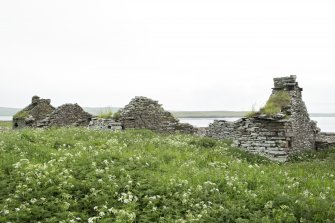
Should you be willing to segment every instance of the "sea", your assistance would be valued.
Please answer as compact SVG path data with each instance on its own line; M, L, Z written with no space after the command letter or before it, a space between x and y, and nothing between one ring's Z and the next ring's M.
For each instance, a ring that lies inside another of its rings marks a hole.
M179 118L180 122L184 123L188 123L194 126L199 127L206 127L215 120L220 120L235 121L239 119L240 118ZM317 124L320 129L321 127L321 131L326 132L335 132L335 117L311 117L312 120L317 121L318 124ZM12 120L12 116L0 116L0 121L8 121Z

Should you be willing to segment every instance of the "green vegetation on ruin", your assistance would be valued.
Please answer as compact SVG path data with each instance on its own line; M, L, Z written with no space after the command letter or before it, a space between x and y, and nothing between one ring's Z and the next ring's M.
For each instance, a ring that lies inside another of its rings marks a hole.
M260 109L260 113L265 114L268 116L273 116L277 114L282 111L282 109L290 104L291 100L291 98L288 92L286 91L279 91L272 95L271 95L269 99L264 107Z
M116 111L118 112L107 111L106 112L100 113L97 117L101 119L113 119L117 121L119 121L120 117L120 112Z
M115 112L113 115L113 119L117 121L119 121L121 117L121 115L119 111Z
M113 112L112 111L108 111L108 112L101 113L96 117L103 119L109 119L113 118Z
M335 222L335 151L319 152L312 152L292 157L290 163L278 164L256 155L252 155L230 147L228 143L212 139L180 134L168 135L157 134L150 131L128 131L122 132L100 131L92 131L82 128L57 128L44 130L39 129L9 130L0 133L0 222Z
M26 111L23 110L19 112L14 115L13 118L18 119L23 119L29 117L29 113Z

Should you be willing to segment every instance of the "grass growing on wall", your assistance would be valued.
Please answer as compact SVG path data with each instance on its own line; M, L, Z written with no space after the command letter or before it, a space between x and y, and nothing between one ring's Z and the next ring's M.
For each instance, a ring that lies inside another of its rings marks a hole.
M324 156L310 157L307 162L301 157L296 157L292 163L278 164L261 157L252 155L230 147L227 143L211 139L179 134L171 135L162 135L147 131L129 131L123 132L91 131L80 128L58 128L60 129L7 131L0 133L0 222L219 222L335 222L335 175L335 154L332 149Z
M12 117L15 118L25 118L29 117L29 113L26 111L21 111L17 113Z
M103 119L109 119L113 118L113 111L110 109L107 110L99 112L101 113L96 117Z
M269 116L272 116L278 114L280 111L281 113L282 108L289 105L291 101L291 98L288 92L286 91L280 91L270 96L270 97L266 104L263 108L261 108L260 112Z

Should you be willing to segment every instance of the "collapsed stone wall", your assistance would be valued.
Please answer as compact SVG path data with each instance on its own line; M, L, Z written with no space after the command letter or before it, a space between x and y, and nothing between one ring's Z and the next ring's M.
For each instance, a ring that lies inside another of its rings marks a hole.
M274 95L281 91L287 91L290 97L290 104L282 108L280 112L272 116L269 116L260 112L248 118L243 118L236 122L216 121L210 125L207 131L207 136L216 138L233 140L235 145L251 152L258 153L278 161L285 161L290 153L315 148L316 136L319 130L316 126L315 122L311 121L301 94L302 88L299 87L296 81L296 76L289 76L291 77L274 78L274 87L272 93Z
M97 130L122 130L122 123L120 122L118 122L112 119L94 118L93 117L89 124L88 128L90 129Z
M64 104L56 109L46 118L37 123L37 127L41 127L60 126L88 126L88 125L92 118L92 115L86 112L77 104Z
M180 123L170 112L164 110L158 102L148 98L144 97L134 97L129 104L124 107L121 111L121 116L120 120L125 130L126 129L148 129L160 132L170 132L170 133L178 131L186 133L193 133L197 130L193 126L184 123Z
M321 150L327 149L331 147L335 147L335 133L324 132L320 132L316 137L316 149Z
M36 127L38 122L44 119L56 109L50 104L52 100L48 99L41 99L41 98L37 96L33 96L31 104L30 104L26 107L17 113L13 116L13 128Z

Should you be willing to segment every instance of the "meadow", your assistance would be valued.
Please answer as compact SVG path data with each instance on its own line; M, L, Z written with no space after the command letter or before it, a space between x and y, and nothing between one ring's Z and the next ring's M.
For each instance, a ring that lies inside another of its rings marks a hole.
M45 130L37 129L28 129L17 131L8 130L0 132L0 222L170 222L328 222L335 222L335 149L319 152L311 152L292 157L288 163L281 164L270 161L265 158L247 153L231 147L228 142L182 134L166 135L144 130L119 132L101 131L93 131L82 128L57 128Z

